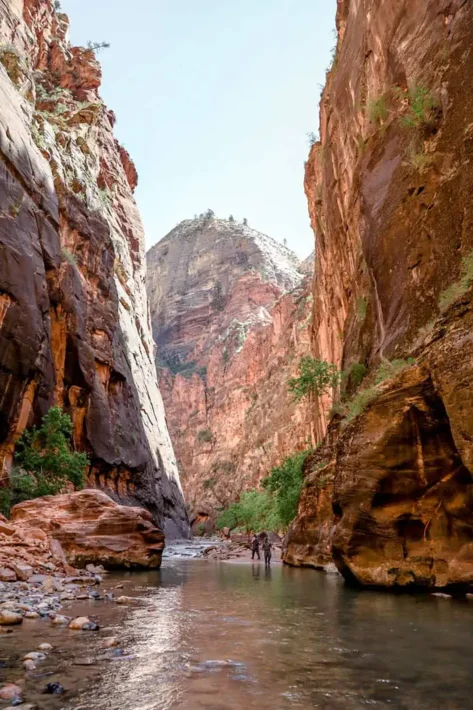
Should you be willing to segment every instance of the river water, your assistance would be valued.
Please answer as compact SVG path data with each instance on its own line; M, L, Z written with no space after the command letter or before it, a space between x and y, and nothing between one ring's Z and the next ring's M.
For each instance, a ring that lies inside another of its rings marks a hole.
M262 564L209 563L203 560L167 559L161 571L108 576L105 586L125 585L114 593L132 595L137 601L126 607L109 602L76 602L63 613L96 615L101 625L100 632L78 632L52 627L47 620L27 621L11 635L0 635L0 670L0 682L24 682L26 702L35 702L40 710L166 710L170 708L218 710L309 708L353 709L369 706L410 709L422 708L463 709L473 707L473 667L472 656L473 602L446 600L429 595L403 596L347 589L339 577L305 569L293 569L278 565L267 571ZM25 675L20 662L21 656L47 640L56 650L32 673ZM67 689L63 696L42 695L45 684L58 681ZM120 638L120 648L104 652L101 648L104 638L112 635Z

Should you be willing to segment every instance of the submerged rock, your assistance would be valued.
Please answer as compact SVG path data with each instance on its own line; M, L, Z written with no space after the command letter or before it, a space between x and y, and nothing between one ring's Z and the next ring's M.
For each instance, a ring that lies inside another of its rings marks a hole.
M0 699L5 700L11 701L17 698L21 698L23 690L17 685L10 683L0 688Z
M64 687L59 683L57 682L48 683L44 691L46 694L50 694L59 695L64 693L65 691Z

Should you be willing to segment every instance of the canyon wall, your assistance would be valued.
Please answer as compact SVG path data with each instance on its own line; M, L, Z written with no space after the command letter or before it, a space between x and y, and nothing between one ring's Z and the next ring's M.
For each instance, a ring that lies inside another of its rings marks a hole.
M394 586L460 587L473 584L473 288L473 106L470 93L473 77L473 3L463 0L366 0L338 0L336 56L321 99L320 141L312 147L306 167L305 185L316 243L312 350L315 355L350 373L354 365L366 370L364 381L350 383L329 423L324 411L314 412L320 446L308 460L298 515L288 535L285 562L318 567L333 558L346 579L367 585Z
M92 50L69 46L67 17L48 0L0 0L0 456L4 481L11 466L15 444L25 427L37 422L54 402L60 405L72 416L75 448L87 452L91 462L87 485L103 488L119 501L145 505L162 527L167 519L173 532L187 533L188 526L176 463L166 425L163 406L157 384L145 287L144 234L133 194L138 176L129 155L113 136L114 115L99 98L101 71Z
M300 355L308 352L313 258L300 265L293 252L266 236L237 222L203 217L182 223L148 252L148 293L154 337L157 345L157 363L169 427L179 463L182 481L196 531L211 529L218 508L238 499L240 493L255 486L281 458L315 444L308 405L295 405L287 390L288 379L294 374Z

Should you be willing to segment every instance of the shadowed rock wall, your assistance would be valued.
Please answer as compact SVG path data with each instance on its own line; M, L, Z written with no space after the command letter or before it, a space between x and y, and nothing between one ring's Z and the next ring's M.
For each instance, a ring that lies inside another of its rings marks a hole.
M470 2L448 0L408 2L338 0L338 49L321 101L321 140L311 150L306 168L305 185L316 242L316 271L314 283L313 353L347 370L359 362L369 370L363 384L351 390L332 417L322 405L315 413L321 447L307 463L307 481L301 497L298 516L290 531L285 558L288 563L318 566L332 557L347 579L369 585L441 587L473 583L473 463L472 325L473 235L472 188L473 108L469 88L473 79L473 8ZM406 361L379 384L378 367L396 360Z
M138 179L131 158L113 137L114 114L105 107L98 93L102 73L92 51L68 44L68 19L47 0L0 1L0 458L4 477L11 465L16 441L26 426L36 423L52 404L59 403L73 418L75 448L86 451L92 461L87 483L104 489L122 502L146 505L161 526L172 519L174 528L185 534L188 528L175 458L167 430L163 406L156 379L145 288L144 234L132 192Z

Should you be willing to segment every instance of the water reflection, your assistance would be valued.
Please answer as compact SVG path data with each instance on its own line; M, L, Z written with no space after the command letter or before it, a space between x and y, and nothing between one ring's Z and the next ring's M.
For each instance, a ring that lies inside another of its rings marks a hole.
M34 682L39 688L44 678L27 680L27 699L36 701L40 709L93 710L244 709L278 710L313 707L350 710L368 705L414 710L424 708L464 709L471 706L472 688L470 653L473 607L468 603L451 602L431 597L407 597L346 589L337 578L306 570L275 567L266 570L263 564L214 564L198 561L168 562L161 572L123 576L124 594L134 594L143 601L130 608L97 604L104 635L111 634L121 637L124 654L98 660L96 666L87 668L73 666L73 658L83 654L98 656L99 637L75 634L63 629L55 630L55 643L61 652L41 672L56 674L47 680L58 680L69 690L66 701L34 694ZM0 670L0 680L15 680L20 654L37 646L36 640L45 640L42 622L33 622L28 636L22 630L15 635L17 646L11 670ZM6 654L6 640L0 636L1 657Z

